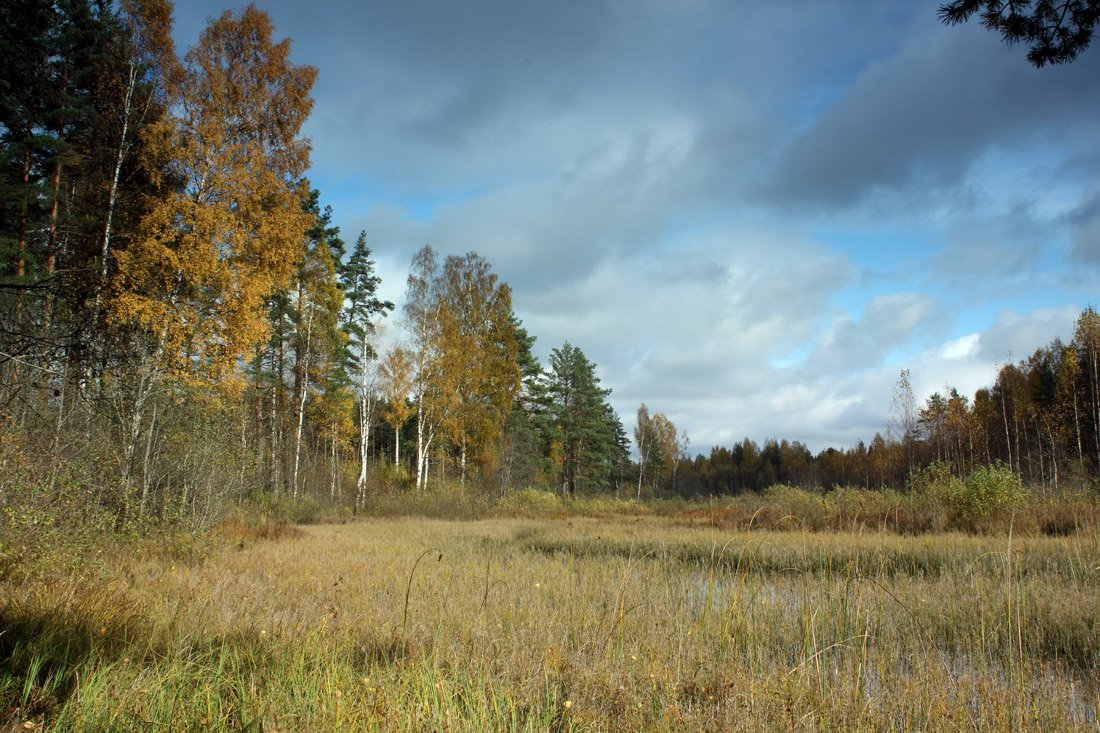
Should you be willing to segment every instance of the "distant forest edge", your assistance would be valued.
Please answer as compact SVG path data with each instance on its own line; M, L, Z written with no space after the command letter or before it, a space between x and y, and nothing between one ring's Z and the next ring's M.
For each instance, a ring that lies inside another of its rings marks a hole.
M496 500L518 489L642 498L740 494L780 484L804 488L904 488L927 467L961 480L983 467L1008 468L1034 487L1090 486L1100 467L1100 317L1091 306L1081 314L1071 343L1053 342L1022 362L1004 365L993 385L970 398L951 389L919 403L904 371L893 394L891 427L868 444L813 454L797 440L742 441L691 458L685 435L663 414L638 407L632 444L587 356L568 342L553 350L545 367L532 354L534 340L513 313L511 290L476 252L439 258L427 245L412 259L403 311L383 339L383 327L395 306L377 297L379 281L364 232L349 251L308 179L309 145L299 132L310 111L315 68L291 64L289 40L277 41L269 18L253 6L212 20L193 49L178 57L171 39L171 5L165 0L124 0L118 5L75 0L0 5L2 90L0 97L0 507L12 524L50 526L71 517L118 528L151 521L207 526L243 500L318 502L364 511L377 495L452 486Z
M1100 315L1090 305L1080 315L1070 344L1055 339L1020 362L1003 364L993 385L978 390L972 399L949 387L918 402L912 390L909 370L903 370L893 391L887 435L877 433L868 445L862 441L846 450L826 449L814 456L800 442L766 440L762 448L747 438L731 448L717 447L680 468L680 481L692 482L692 493L735 493L762 489L777 483L807 488L859 487L871 489L908 487L914 474L935 464L961 478L980 467L1000 464L1016 472L1026 483L1039 488L1079 487L1094 480L1100 463Z

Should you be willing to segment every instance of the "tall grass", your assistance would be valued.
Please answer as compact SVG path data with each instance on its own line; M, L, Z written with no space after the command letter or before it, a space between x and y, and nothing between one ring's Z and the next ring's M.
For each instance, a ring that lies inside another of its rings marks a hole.
M277 531L238 522L226 528L222 548L204 559L174 551L116 558L85 577L27 578L0 588L0 720L59 730L1062 730L1097 729L1100 678L1100 537L1094 530L1065 536L949 533L911 537L856 523L843 532L733 530L656 515L614 515L598 518L498 519L460 523L425 519L380 519Z

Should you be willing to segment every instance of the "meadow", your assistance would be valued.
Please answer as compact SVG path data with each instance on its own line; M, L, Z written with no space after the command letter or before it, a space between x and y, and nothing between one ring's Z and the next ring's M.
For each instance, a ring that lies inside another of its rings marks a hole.
M13 730L375 730L379 731L516 730L544 731L723 730L1100 730L1100 533L1091 525L1060 536L1029 532L907 534L854 522L847 530L732 525L698 511L632 515L507 517L460 521L418 518L378 518L301 527L236 520L196 542L145 541L61 569L5 579L0 607L0 725Z

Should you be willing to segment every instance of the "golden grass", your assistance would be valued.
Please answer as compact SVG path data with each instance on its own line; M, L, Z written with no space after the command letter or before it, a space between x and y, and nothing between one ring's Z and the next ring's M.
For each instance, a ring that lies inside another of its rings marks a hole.
M176 562L171 553L118 561L90 578L24 582L1 589L7 601L0 609L0 712L11 725L44 724L53 729L266 730L1096 730L1100 694L1100 537L1094 533L1062 537L899 536L890 532L731 531L709 526L684 527L674 518L632 516L564 520L498 519L464 523L415 519L388 519L267 533L230 526L223 548L204 562Z

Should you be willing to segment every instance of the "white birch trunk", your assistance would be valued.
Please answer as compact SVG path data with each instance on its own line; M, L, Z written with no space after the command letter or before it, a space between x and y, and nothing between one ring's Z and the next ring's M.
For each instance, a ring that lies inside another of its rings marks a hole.
M368 453L370 430L373 416L374 402L374 376L368 367L369 349L364 335L361 347L360 360L359 408L360 426L359 467L356 493L357 497L356 504L357 508L361 506L365 496L368 468Z
M417 448L416 487L419 491L422 487L424 460L424 429L425 421L423 403L423 395L422 393L418 404L417 431Z
M302 366L302 384L299 397L295 447L295 456L293 474L293 497L296 501L300 496L299 473L302 435L304 418L304 407L309 387L309 358L311 343L311 330L313 314L312 309L307 319L307 335L305 353L305 362Z

